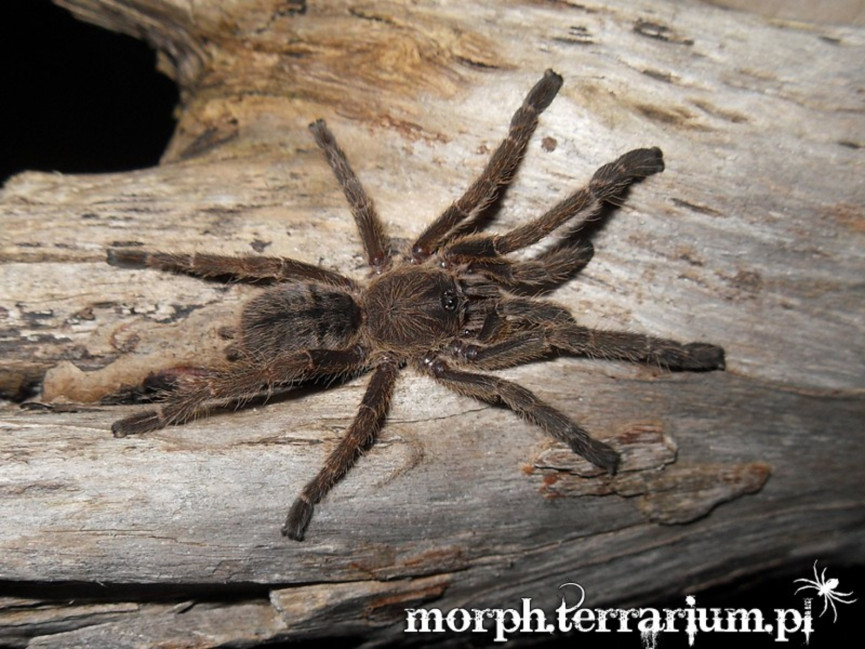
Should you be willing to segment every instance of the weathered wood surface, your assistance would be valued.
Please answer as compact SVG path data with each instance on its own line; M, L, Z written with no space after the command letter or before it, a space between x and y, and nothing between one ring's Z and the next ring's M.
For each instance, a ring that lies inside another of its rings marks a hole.
M865 357L863 173L865 32L860 28L779 22L701 5L643 0L621 8L592 3L443 4L311 2L302 14L284 2L209 2L63 0L80 17L147 39L163 51L162 66L184 89L179 129L160 167L91 177L24 172L0 192L0 344L4 395L49 404L24 410L10 400L0 413L0 577L8 597L0 601L0 642L39 647L197 646L340 634L367 635L375 642L401 641L406 606L517 606L522 596L552 606L559 583L577 580L587 588L591 605L641 603L785 565L809 566L815 557L862 562L865 545L863 398ZM220 358L219 327L229 324L256 287L210 283L149 271L123 271L104 264L105 248L116 245L297 257L364 279L363 258L339 189L305 129L313 118L326 117L395 236L408 239L462 191L504 133L511 112L547 66L563 74L566 86L546 113L514 185L501 202L495 228L504 229L538 213L613 157L634 146L657 144L665 151L668 171L641 184L593 237L596 257L580 277L552 295L588 324L724 345L728 372L693 375L577 359L561 359L504 372L624 450L624 469L614 480L600 475L508 412L453 395L420 376L403 375L383 438L317 510L306 543L287 542L278 533L287 506L353 417L365 380L129 439L112 439L109 424L133 407L99 405L101 398L157 369Z

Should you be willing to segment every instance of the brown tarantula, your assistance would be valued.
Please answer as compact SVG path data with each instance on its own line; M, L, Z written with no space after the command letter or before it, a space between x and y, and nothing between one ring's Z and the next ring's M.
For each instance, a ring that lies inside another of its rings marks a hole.
M408 365L460 394L507 406L601 468L614 473L620 457L613 448L590 437L579 425L526 389L505 379L478 372L513 367L556 353L649 363L673 370L723 370L724 349L707 343L685 344L638 334L595 330L580 326L563 306L527 296L563 282L588 263L592 249L572 236L582 222L569 229L555 246L516 260L508 255L535 244L580 213L590 218L606 203L616 203L633 181L664 170L662 153L659 148L635 149L597 170L588 185L569 196L540 217L501 235L480 234L476 218L511 180L539 118L561 88L562 78L550 69L531 90L511 120L509 132L470 188L423 232L402 258L395 255L374 206L322 119L309 126L343 190L357 224L373 277L365 287L332 271L288 258L187 255L119 249L108 250L108 263L124 267L148 267L206 277L231 277L246 281L267 280L277 283L244 306L230 351L231 365L178 373L173 386L155 407L115 422L111 430L119 437L182 423L213 406L239 402L307 381L372 373L357 415L317 476L305 486L291 508L281 533L295 540L302 540L316 505L374 441L384 422L399 371Z

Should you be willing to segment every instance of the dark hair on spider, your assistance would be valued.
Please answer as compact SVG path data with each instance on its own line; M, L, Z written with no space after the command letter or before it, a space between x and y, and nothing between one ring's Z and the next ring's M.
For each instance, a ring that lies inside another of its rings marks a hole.
M640 334L595 330L578 324L566 308L549 301L524 295L564 283L591 259L591 247L570 235L606 203L619 204L629 184L665 169L659 148L634 149L598 169L586 186L569 195L539 217L502 234L466 233L466 228L512 179L541 115L562 86L562 77L548 69L513 115L507 135L469 189L428 226L401 257L391 255L392 246L372 202L322 119L309 126L342 188L357 225L365 253L374 275L364 286L335 272L292 259L256 256L239 258L197 253L185 255L116 248L108 252L108 263L123 267L148 267L200 276L275 282L244 307L229 352L231 364L177 374L172 389L156 407L124 418L112 425L115 436L122 437L185 422L211 408L316 379L372 373L356 416L318 474L303 489L290 510L282 532L291 539L303 540L313 509L375 439L382 427L400 370L409 366L460 394L506 406L600 468L615 473L620 457L612 447L592 437L568 416L523 387L488 372L523 364L557 353L651 364L673 370L703 371L724 369L724 349L708 343L681 343ZM571 224L557 245L521 258L511 257L566 225Z

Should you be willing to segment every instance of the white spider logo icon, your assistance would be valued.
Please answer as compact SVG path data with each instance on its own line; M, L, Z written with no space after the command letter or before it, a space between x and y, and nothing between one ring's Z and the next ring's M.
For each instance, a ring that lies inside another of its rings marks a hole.
M839 580L835 578L831 578L827 580L825 576L826 568L823 569L819 576L817 572L817 560L814 561L814 580L802 578L794 580L794 583L799 582L803 582L806 584L795 591L797 593L806 589L815 589L818 595L824 597L824 608L820 615L821 618L831 604L834 616L834 622L837 622L837 611L835 603L850 604L856 602L856 599L849 600L843 598L853 595L852 591L847 593L835 591L839 584Z

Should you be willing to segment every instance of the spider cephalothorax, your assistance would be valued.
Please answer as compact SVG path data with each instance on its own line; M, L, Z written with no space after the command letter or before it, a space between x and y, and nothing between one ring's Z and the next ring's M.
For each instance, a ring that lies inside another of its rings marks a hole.
M516 383L482 372L511 367L558 353L649 363L673 370L712 370L724 368L723 349L706 343L685 344L638 334L592 330L579 325L564 307L526 295L556 286L575 274L591 258L591 247L573 236L581 220L550 248L518 259L509 255L537 243L578 215L591 218L605 202L618 202L633 181L664 170L659 148L633 150L597 170L588 185L569 196L540 217L501 235L474 232L475 218L510 181L542 113L561 87L561 77L549 69L529 93L513 117L508 134L469 189L425 230L403 256L396 255L371 202L323 120L310 127L344 191L357 225L374 276L365 287L339 274L292 259L265 257L236 258L204 254L181 255L121 249L109 250L108 262L122 267L149 267L207 277L226 276L248 281L267 280L277 283L246 304L227 354L231 364L176 374L173 387L155 407L115 422L112 432L120 437L183 422L214 407L319 379L372 373L356 417L318 475L306 485L292 507L282 531L291 539L302 540L315 506L372 443L384 423L398 373L406 366L426 374L454 391L486 401L502 403L600 467L615 473L619 455L609 446L592 438L578 424Z

